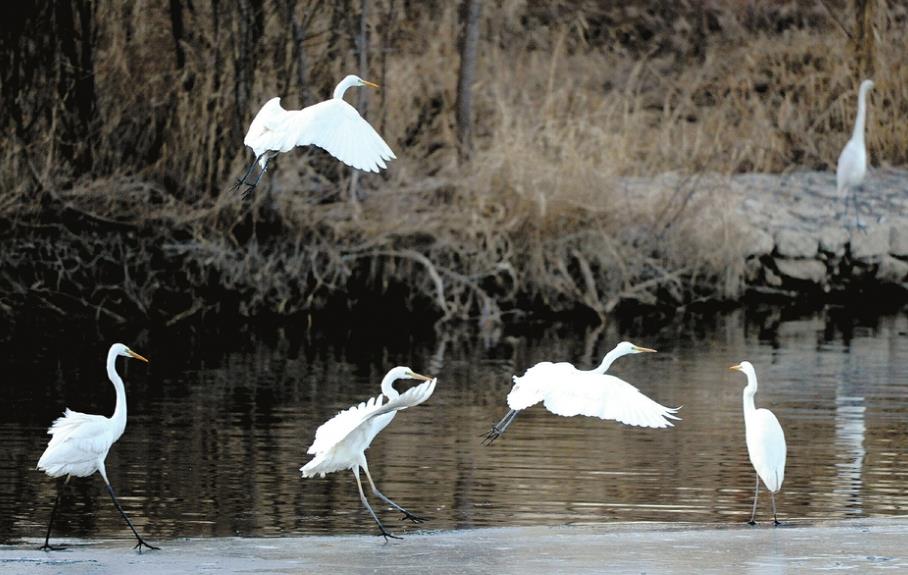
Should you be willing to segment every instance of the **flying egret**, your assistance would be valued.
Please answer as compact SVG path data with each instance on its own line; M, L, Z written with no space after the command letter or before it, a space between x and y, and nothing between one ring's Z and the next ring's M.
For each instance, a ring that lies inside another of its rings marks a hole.
M383 379L381 385L382 394L368 400L339 413L317 429L314 442L307 451L315 456L300 469L302 477L306 478L351 468L355 477L361 501L377 524L383 537L401 539L387 531L373 510L364 494L359 474L360 468L364 470L374 495L404 514L405 518L417 523L425 522L424 518L415 515L394 502L379 491L370 474L364 452L378 433L388 426L398 411L417 405L428 399L435 389L436 379L415 373L408 367L399 366L390 370ZM425 382L400 394L392 385L398 379L417 379ZM389 402L382 404L382 395L388 398Z
M597 368L587 371L579 370L569 363L541 362L528 369L522 377L513 376L514 385L506 399L511 410L485 435L484 443L490 444L504 433L519 412L541 401L550 412L563 416L583 415L614 420L630 425L658 428L673 426L669 419L681 419L673 415L680 408L667 408L650 399L630 384L618 378L604 374L616 359L624 355L656 351L626 342L620 343L606 355Z
M122 508L108 479L105 467L105 459L110 448L121 436L125 430L127 418L127 408L124 383L116 371L116 360L118 356L130 357L148 363L147 359L120 343L111 346L107 356L107 374L115 389L116 403L113 415L109 417L81 413L66 409L63 416L53 422L47 433L52 436L46 449L38 461L37 468L51 477L67 476L55 500L44 544L40 549L45 551L59 549L49 545L49 538L57 508L64 489L71 477L88 477L96 471L100 472L112 500L138 541L135 547L140 550L143 545L151 549L160 549L143 540Z
M846 218L848 210L848 195L850 190L850 196L855 209L855 222L860 228L861 224L858 218L855 190L864 180L867 169L867 152L865 142L866 99L868 93L874 86L874 82L868 79L863 81L859 88L857 112L852 135L840 154L837 163L836 179L837 183L837 195L844 200Z
M771 495L774 526L778 526L774 496L781 488L784 478L786 458L786 444L783 430L774 414L766 408L755 409L754 398L758 386L754 366L746 360L728 369L742 372L746 375L748 383L743 392L743 405L746 434L746 442L750 460L757 474L752 516L748 524L755 525L758 493L761 479Z
M359 86L380 87L355 75L347 75L334 89L333 98L307 107L301 110L285 110L280 104L280 97L275 97L265 103L253 120L244 139L244 144L253 150L255 159L233 189L238 189L243 183L248 186L245 194L254 189L267 168L268 161L279 153L289 151L297 146L314 145L324 149L337 159L354 168L369 172L376 172L386 167L386 162L396 158L389 146L356 109L342 99L347 88ZM246 182L257 162L261 169L254 183Z

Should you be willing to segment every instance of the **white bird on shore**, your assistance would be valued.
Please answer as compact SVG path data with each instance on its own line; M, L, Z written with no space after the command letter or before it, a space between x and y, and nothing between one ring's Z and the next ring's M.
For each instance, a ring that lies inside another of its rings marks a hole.
M774 414L765 408L755 409L754 397L758 386L754 366L746 360L728 369L744 372L748 383L743 392L743 406L746 434L746 442L750 460L757 474L752 516L748 524L755 525L755 520L759 488L761 479L771 495L774 526L781 525L777 519L774 495L780 491L784 478L787 449L783 430Z
M313 443L307 451L315 456L300 469L302 477L306 478L351 468L355 477L361 501L377 524L382 536L400 539L387 531L369 504L363 491L359 471L362 467L374 495L404 514L405 518L417 523L425 521L392 501L378 490L370 474L364 452L378 433L388 426L398 411L417 405L428 399L435 389L436 379L414 373L410 368L399 366L390 370L383 379L381 385L382 394L341 412L318 428ZM393 383L400 379L417 379L425 382L400 394L393 388ZM387 403L382 404L382 395L389 399Z
M837 187L837 194L845 203L845 216L847 216L849 190L852 203L855 208L856 223L860 226L857 214L857 208L855 190L864 180L867 169L867 152L865 142L866 101L868 92L875 86L872 80L863 80L859 88L857 111L852 136L843 149L838 159L836 175Z
M280 104L280 97L275 97L265 103L253 120L244 139L244 144L253 150L256 158L237 183L235 189L246 183L248 187L245 194L254 189L267 168L268 161L279 153L289 151L297 146L315 145L325 150L342 162L354 168L369 172L376 172L386 167L386 162L396 158L389 146L356 109L342 99L347 88L359 86L380 87L353 75L347 75L335 88L333 98L307 107L301 110L285 110ZM257 162L261 169L255 181L251 183L246 181Z
M547 410L557 415L566 416L582 415L618 421L625 424L646 427L661 428L673 426L669 419L679 420L675 415L679 408L670 408L660 405L643 394L632 385L616 377L604 374L615 360L623 355L656 351L652 349L640 347L625 341L620 343L604 357L599 366L589 371L578 370L570 363L541 362L528 369L522 377L513 376L514 385L506 399L511 410L485 435L484 443L489 444L502 435L520 411L542 401Z
M143 540L122 508L107 477L104 461L110 448L124 433L127 419L127 408L124 383L116 371L116 358L120 356L129 357L148 362L148 360L122 344L111 345L107 358L107 374L116 391L116 403L113 415L109 417L80 413L66 409L63 416L54 421L48 431L52 437L46 449L38 461L37 468L51 477L67 476L55 500L44 544L40 549L45 551L59 549L49 545L49 538L57 508L64 489L71 477L88 477L96 471L100 472L115 506L123 517L137 539L136 547L141 551L142 545L151 549L159 549Z

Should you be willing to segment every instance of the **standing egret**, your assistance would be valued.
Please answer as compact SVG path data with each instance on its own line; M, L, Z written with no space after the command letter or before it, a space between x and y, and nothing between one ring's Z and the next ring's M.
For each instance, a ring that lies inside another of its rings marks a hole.
M337 159L354 168L369 172L377 172L387 166L385 162L396 158L389 146L356 109L342 98L348 88L357 86L380 87L355 75L347 75L334 89L333 98L307 107L301 110L285 110L280 104L280 97L275 97L265 103L253 120L244 139L244 144L253 150L255 159L233 189L238 189L243 183L248 186L245 194L254 189L267 168L268 161L279 153L288 151L297 146L314 145L324 149ZM257 162L261 169L254 183L246 182Z
M118 356L130 357L148 363L147 359L120 343L111 346L107 356L107 374L115 389L116 403L113 415L109 417L81 413L66 409L63 416L53 422L47 433L52 436L46 449L38 461L37 468L51 477L67 476L54 503L44 545L40 549L45 551L58 549L49 545L49 538L57 508L64 489L71 477L88 477L96 471L100 472L113 502L137 539L136 547L140 550L143 545L151 549L159 549L142 539L118 501L106 474L105 461L109 449L122 435L126 427L127 409L124 383L116 371L116 360Z
M774 526L781 525L777 518L774 496L781 488L784 478L787 448L782 428L774 414L766 408L755 409L754 398L758 386L754 366L746 360L728 369L742 372L746 375L748 383L743 392L743 406L746 434L746 442L750 460L757 474L752 516L748 524L755 525L758 493L761 479L771 495Z
M855 221L857 225L861 226L858 216L858 211L855 190L864 180L867 169L867 152L865 142L866 99L868 93L874 86L874 82L868 79L863 81L859 88L857 112L852 135L840 154L837 163L836 179L837 183L837 195L844 200L845 208L844 214L847 218L848 206L848 195L850 190L850 198L855 210Z
M364 470L374 495L404 514L405 518L417 523L425 521L397 504L380 492L371 477L364 452L378 433L388 426L398 411L414 406L427 400L435 389L436 379L414 373L410 368L399 366L390 370L383 379L381 385L382 394L368 400L339 413L317 429L314 442L307 451L315 456L300 469L302 477L306 478L351 468L355 477L361 501L377 524L383 537L401 539L387 531L373 510L364 494L359 473L360 467ZM400 394L392 385L398 379L417 379L425 382ZM388 398L389 402L382 404L382 395Z
M657 351L652 349L640 347L625 341L620 343L604 357L599 366L589 371L578 370L572 364L565 362L541 362L528 369L522 377L513 376L514 385L506 399L511 410L486 434L484 443L490 444L504 433L519 412L541 401L550 412L563 416L583 415L614 420L630 425L659 428L673 426L669 419L680 419L673 415L679 409L665 407L651 400L630 384L618 378L604 374L617 358L629 354Z

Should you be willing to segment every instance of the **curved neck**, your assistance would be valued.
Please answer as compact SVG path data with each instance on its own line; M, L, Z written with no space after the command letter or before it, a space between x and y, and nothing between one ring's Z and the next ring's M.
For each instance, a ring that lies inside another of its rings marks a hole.
M608 370L613 362L620 357L624 355L623 353L619 352L617 348L607 353L600 364L595 369L591 370L592 373L603 374Z
M117 353L112 349L107 356L107 374L116 391L116 404L114 412L111 418L114 421L118 422L122 421L124 429L127 415L127 409L124 384L122 380L116 371L116 363Z
M752 373L747 373L748 384L743 391L743 406L745 418L747 418L754 414L756 410L755 406L754 397L758 387L756 375Z
M867 90L862 88L859 92L857 113L853 131L852 139L863 144L864 140L866 109L866 102Z
M356 80L353 78L344 78L335 88L333 94L333 98L338 99L342 99L347 89L355 84Z
M400 395L395 388L394 390L393 384L397 378L393 376L386 375L381 384L381 389L383 394L390 400L397 398Z

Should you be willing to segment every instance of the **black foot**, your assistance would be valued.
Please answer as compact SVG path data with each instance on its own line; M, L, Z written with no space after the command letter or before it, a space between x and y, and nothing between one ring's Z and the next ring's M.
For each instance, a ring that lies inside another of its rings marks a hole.
M137 549L141 554L142 550L142 546L146 547L150 550L160 550L160 548L149 544L140 538L137 543L134 547L134 549Z
M385 538L385 542L387 543L389 538L394 539L402 540L403 538L399 536L394 535L390 533L383 528L382 527L379 534Z
M782 523L776 519L774 519L773 522L774 526L777 527L782 525Z
M756 526L756 521L752 520L751 520L746 523L751 526Z
M45 552L54 551L62 551L68 548L64 545L54 546L47 543L46 543L37 549Z
M257 186L254 184L250 184L246 184L247 187L242 194L241 199L246 200L254 190Z
M487 446L491 445L492 443L502 435L503 431L496 426L493 426L490 431L485 434L480 436L484 438L481 444Z
M428 521L428 519L413 514L405 510L400 510L404 515L400 519L401 521L406 520L410 520L411 522L419 524Z

